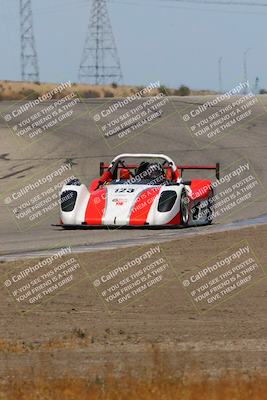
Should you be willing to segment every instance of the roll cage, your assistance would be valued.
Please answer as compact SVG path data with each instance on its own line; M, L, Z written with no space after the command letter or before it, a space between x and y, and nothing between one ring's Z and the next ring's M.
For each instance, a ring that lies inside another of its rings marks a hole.
M134 177L139 165L138 163L134 164L125 164L125 158L147 159L154 160L163 160L161 165L164 170L168 171L169 179L171 181L176 181L182 178L184 170L215 170L217 180L220 179L220 166L218 162L216 165L203 165L199 166L191 165L176 165L170 157L163 154L155 154L141 153L135 154L129 153L125 153L117 156L112 160L110 164L105 164L104 162L100 162L100 176L102 177L106 170L115 180L118 175L118 171L121 169L127 169L129 172L131 177Z

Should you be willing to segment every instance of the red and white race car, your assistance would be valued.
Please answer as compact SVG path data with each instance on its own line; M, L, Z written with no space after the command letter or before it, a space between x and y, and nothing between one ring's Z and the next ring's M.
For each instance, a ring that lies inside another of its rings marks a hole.
M219 164L212 166L177 166L171 158L162 154L121 154L113 159L110 165L100 162L100 178L94 180L89 189L77 179L72 180L63 187L60 196L60 223L62 227L67 228L102 226L120 227L127 226L138 227L151 226L184 226L210 224L213 218L214 198L214 193L211 179L185 181L182 177L184 170L190 169L215 170L217 179L219 179Z

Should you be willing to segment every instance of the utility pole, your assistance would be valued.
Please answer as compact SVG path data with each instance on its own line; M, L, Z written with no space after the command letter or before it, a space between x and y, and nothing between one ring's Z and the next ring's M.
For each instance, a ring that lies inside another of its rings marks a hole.
M96 85L105 84L118 83L122 81L122 74L120 62L116 46L111 24L108 13L107 2L106 0L93 0L87 35L79 68L79 81Z
M21 44L21 77L23 81L39 81L39 71L38 64L37 55L33 30L33 20L32 13L31 0L20 0L20 22Z
M255 95L259 94L259 77L256 77L255 81L254 94L257 94Z
M222 81L222 62L223 58L221 56L218 60L218 69L219 85L219 90L221 94L223 92Z
M249 47L243 54L243 62L244 78L244 82L247 82L248 80L247 62L247 55L250 49ZM246 96L247 92L247 85L244 89L244 93Z

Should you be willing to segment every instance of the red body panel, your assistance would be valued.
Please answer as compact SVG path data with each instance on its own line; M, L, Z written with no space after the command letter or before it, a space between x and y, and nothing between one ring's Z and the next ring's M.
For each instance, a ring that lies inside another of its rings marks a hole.
M181 215L179 211L176 216L170 221L169 221L167 225L179 225L181 222Z
M192 194L191 197L192 200L202 200L207 199L211 189L211 184L213 183L209 180L192 180L191 183Z
M130 219L130 225L142 225L146 223L149 211L150 211L151 206L159 192L160 191L160 187L155 187L157 188L152 188L145 191L137 198L136 202L131 214Z
M89 225L101 225L102 223L102 218L103 218L106 205L106 191L105 189L101 189L92 193L88 202L85 215L85 223Z

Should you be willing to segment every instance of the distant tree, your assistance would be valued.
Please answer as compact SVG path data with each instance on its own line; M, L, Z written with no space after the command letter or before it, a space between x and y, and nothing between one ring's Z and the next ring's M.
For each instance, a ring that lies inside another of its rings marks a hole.
M100 97L100 95L99 91L95 90L85 90L87 91L82 91L78 92L78 96L81 98L96 98Z
M186 96L190 95L191 92L189 87L185 86L186 85L182 85L178 88L180 89L175 90L174 94L178 96Z
M112 91L108 90L104 90L104 97L109 98L114 97L114 93Z
M164 85L161 85L159 88L159 93L164 93L162 94L169 95L170 93L169 88Z

